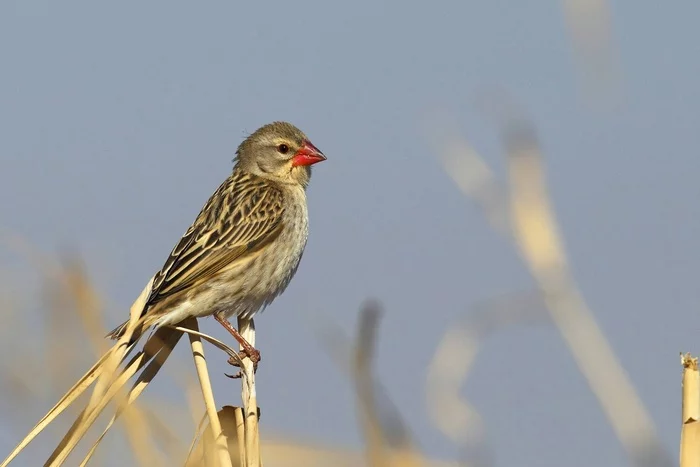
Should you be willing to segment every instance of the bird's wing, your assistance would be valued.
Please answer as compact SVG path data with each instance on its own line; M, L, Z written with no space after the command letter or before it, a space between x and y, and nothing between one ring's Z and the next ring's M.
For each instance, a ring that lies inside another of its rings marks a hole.
M281 220L284 212L283 196L280 190L259 178L235 170L233 175L226 180L209 199L195 221L175 247L160 272L156 274L151 292L147 304L147 308L166 297L208 280L224 267L232 262L256 251L273 241L280 233L282 226Z

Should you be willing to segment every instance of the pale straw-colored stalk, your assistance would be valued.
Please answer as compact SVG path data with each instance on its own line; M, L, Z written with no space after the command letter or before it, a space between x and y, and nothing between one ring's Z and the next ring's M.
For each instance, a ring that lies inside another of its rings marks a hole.
M694 358L689 354L681 355L681 362L683 367L682 386L682 422L680 446L680 467L700 467L700 373L698 370L698 358Z
M259 430L258 423L258 412L255 373L254 367L252 361L248 358L244 358L241 363L241 370L242 374L241 383L241 394L243 403L245 442L244 446L245 456L245 467L261 467ZM251 346L255 347L255 325L253 319L245 319L238 317L238 329L240 334Z
M223 434L221 424L218 416L212 388L205 357L201 338L197 335L190 333L188 335L190 342L195 366L202 391L203 398L209 420L209 425L214 442L213 447L216 451L219 467L231 467L231 459L228 452L226 437ZM192 317L182 323L183 327L189 328L195 331L199 331L197 320Z
M445 134L450 125L433 126L440 134L436 140L447 171L462 191L480 202L493 226L511 239L536 281L551 319L567 344L578 367L588 382L613 430L633 463L642 466L671 465L669 457L658 439L653 422L619 360L598 325L594 315L587 305L572 276L564 245L547 190L544 168L535 129L515 103L504 94L499 94L489 103L503 134L503 140L507 153L509 183L505 186L498 182L479 154L466 142L453 134Z

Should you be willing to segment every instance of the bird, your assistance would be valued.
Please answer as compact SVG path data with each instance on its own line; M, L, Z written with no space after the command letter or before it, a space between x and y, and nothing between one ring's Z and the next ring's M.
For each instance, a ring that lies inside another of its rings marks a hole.
M251 359L256 366L261 354L242 337L229 321L231 317L250 319L265 308L286 289L296 272L304 252L309 232L306 191L311 175L311 166L327 158L300 129L288 122L276 121L260 127L241 142L237 149L232 172L208 200L195 220L172 250L163 267L156 273L132 339L136 340L148 329L176 325L186 319L213 316L241 345L243 354ZM108 334L111 339L123 336L128 320Z

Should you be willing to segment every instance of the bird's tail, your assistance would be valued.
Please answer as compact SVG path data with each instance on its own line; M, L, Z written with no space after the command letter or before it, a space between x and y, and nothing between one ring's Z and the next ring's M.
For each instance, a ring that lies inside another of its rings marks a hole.
M124 333L129 322L129 319L118 326L105 336L113 340L118 340Z
M130 345L139 340L147 329L151 326L152 320L144 320L142 317L136 324L136 326L128 343ZM105 336L113 340L117 340L123 336L129 324L129 320L127 320L118 326Z

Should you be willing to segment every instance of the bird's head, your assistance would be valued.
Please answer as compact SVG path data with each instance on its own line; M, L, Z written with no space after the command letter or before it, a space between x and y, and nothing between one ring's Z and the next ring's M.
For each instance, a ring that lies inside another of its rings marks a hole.
M258 129L241 143L237 151L237 158L241 168L255 175L281 183L298 184L305 187L309 181L311 173L311 165L326 160L325 155L312 144L303 132L290 123L282 122L273 122Z

